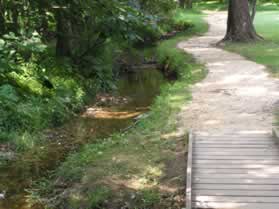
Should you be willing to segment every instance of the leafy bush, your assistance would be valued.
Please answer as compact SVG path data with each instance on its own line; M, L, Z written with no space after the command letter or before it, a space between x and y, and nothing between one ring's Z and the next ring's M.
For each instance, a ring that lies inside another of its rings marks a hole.
M41 41L40 37L37 33L33 33L29 36L25 35L17 35L11 33L3 36L0 40L0 133L1 131L0 140L8 141L13 139L13 142L22 147L21 144L26 144L23 139L29 138L32 142L34 137L22 137L28 133L37 132L46 127L59 125L69 117L74 112L79 110L83 106L86 93L85 92L86 87L83 83L83 78L74 73L65 59L62 64L56 61L55 58L51 57L47 48Z

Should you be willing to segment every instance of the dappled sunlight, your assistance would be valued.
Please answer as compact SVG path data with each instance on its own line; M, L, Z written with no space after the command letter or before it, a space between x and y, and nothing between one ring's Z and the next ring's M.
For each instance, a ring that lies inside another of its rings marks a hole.
M209 125L214 125L219 123L222 121L216 120L208 120L204 122L204 124Z
M228 52L220 48L216 48L215 44L221 40L220 35L225 33L226 15L218 13L210 13L206 18L210 25L209 31L203 38L197 37L183 43L182 48L187 52L192 53L197 60L203 63L208 67L209 73L206 79L193 87L193 100L188 106L183 108L183 115L182 126L194 130L193 145L192 208L198 208L238 209L249 208L261 209L266 208L279 208L279 201L277 196L279 177L279 150L277 145L271 137L271 130L273 119L273 111L279 95L278 80L272 79L264 66L248 60L238 54ZM276 49L277 45L269 48L268 42L266 48L264 43L256 44L231 44L235 51L269 66L275 73L278 69ZM263 20L257 17L263 23L262 27L266 37L278 39L275 21L279 16L268 16ZM273 20L274 26L267 28L266 24L270 24Z
M151 188L155 185L152 183L150 183L148 179L144 177L141 177L135 176L132 178L124 180L125 179L119 178L115 176L116 177L110 177L110 182L113 184L121 186L125 186L127 188L135 190L142 190L144 189Z
M245 81L243 80L250 81L254 81L262 79L262 78L267 77L266 74L259 75L251 77L251 75L247 74L246 76L243 72L243 74L235 74L226 76L220 81L216 83L220 85L223 84L235 84Z
M265 70L265 66L254 63L245 59L239 55L224 51L211 45L212 41L212 37L215 37L215 41L218 41L217 37L213 30L220 31L218 26L214 23L207 35L202 38L198 37L179 45L187 52L193 53L196 58L207 66L209 70L209 74L203 82L196 84L193 88L193 102L188 106L183 108L183 113L187 116L184 120L188 121L185 127L201 131L200 129L207 129L213 132L219 131L223 133L222 129L232 129L233 132L244 129L242 125L246 124L247 129L255 130L255 126L261 126L260 130L264 130L267 125L266 120L271 123L270 115L272 107L279 95L279 91L276 87L277 82L271 79ZM214 17L208 17L208 19L214 19Z
M185 100L185 95L174 95L176 96L171 96L170 101L174 102L183 100L184 98Z
M277 6L277 4L272 2L265 2L267 3L263 3L262 6Z
M276 168L274 168L274 165L269 165L271 166L266 166L266 168L260 170L250 171L246 172L251 176L263 178L270 178L272 177L279 178L279 171L278 167Z
M109 108L89 108L82 116L82 117L87 118L106 119L114 119L118 120L125 119L133 118L147 111L149 109L146 107L144 108L137 108L136 111L126 111L116 110Z
M180 133L176 131L168 133L166 133L161 135L161 139L168 140L177 139L175 138L180 137Z
M194 133L193 154L193 203L196 207L209 208L269 208L269 203L273 208L277 208L279 201L274 191L279 190L278 181L279 183L279 149L271 134L257 129L251 130L246 129L238 130L235 132L224 134L216 135L204 132Z
M215 208L234 209L242 208L248 205L247 203L239 203L223 202L213 201L216 199L213 197L207 197L202 196L198 197L199 200L200 201L195 204L197 208L206 208L211 209ZM210 198L213 202L208 202Z
M176 186L164 185L160 185L158 186L161 192L168 193L173 193L177 192L177 188L178 189Z
M257 86L253 86L251 87L243 87L239 89L238 88L238 93L239 95L252 96L263 96L267 94L268 93L268 89L265 87Z
M211 62L207 64L207 66L212 67L218 67L222 66L220 67L226 66L226 63L219 61L221 62Z
M240 130L235 133L237 134L242 134L246 136L252 135L251 136L262 134L267 135L265 134L270 134L270 132L271 130L268 131L264 130Z
M142 168L141 173L140 171L137 175L133 174L130 174L128 178L127 177L123 179L123 178L117 175L110 176L109 178L106 178L109 182L115 184L115 185L124 186L127 188L136 190L140 190L144 189L151 188L158 185L158 181L159 179L162 175L163 174L161 168L154 166L147 166L144 168ZM136 165L137 164L133 165L136 166Z

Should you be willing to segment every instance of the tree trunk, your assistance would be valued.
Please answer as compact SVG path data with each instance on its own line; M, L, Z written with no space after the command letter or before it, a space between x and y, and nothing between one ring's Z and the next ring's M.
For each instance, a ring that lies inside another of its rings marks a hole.
M260 40L261 38L262 37L258 36L253 25L249 10L249 5L248 0L230 0L229 3L228 13L227 32L225 37L223 41L246 42Z
M56 55L62 57L70 56L71 55L70 38L70 30L71 26L69 22L65 16L64 11L61 10L63 9L58 9L56 12L55 19L56 17L56 34L57 38L56 49Z
M187 0L186 2L186 6L188 9L192 9L193 5L193 1L191 0Z
M185 8L185 0L179 0L179 4L180 8Z
M19 15L19 12L17 6L15 6L15 7L12 11L12 19L13 23L12 26L12 30L15 34L19 34L19 30L20 28L18 19Z
M0 0L0 35L1 35L5 34L6 30L5 14L4 2L3 4L2 0Z
M250 5L251 9L251 19L253 23L255 18L256 12L256 10L257 0L251 0L251 7Z
M39 24L37 30L39 31L43 38L43 40L47 40L48 38L48 28L49 28L47 15L47 11L45 9L39 8L39 12L41 15L41 19L40 26Z

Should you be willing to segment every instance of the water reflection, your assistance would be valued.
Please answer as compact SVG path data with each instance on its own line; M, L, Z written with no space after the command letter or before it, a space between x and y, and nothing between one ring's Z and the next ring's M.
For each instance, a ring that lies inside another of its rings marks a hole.
M52 130L46 131L45 135L48 141L48 144L26 153L22 159L20 159L1 168L0 175L0 209L30 209L27 203L24 190L29 186L31 182L39 177L48 175L48 171L53 169L59 165L62 160L66 157L68 153L77 149L83 144L93 142L99 137L105 137L115 132L123 129L129 126L134 120L134 118L147 111L154 98L160 92L160 87L165 81L161 73L154 69L148 69L122 76L117 85L117 91L111 95L105 94L98 96L98 101L96 101L90 106L78 117L69 122L65 126Z

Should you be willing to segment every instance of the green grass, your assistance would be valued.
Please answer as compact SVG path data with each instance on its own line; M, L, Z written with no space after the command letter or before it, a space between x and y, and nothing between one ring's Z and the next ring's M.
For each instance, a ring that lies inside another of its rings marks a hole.
M266 65L268 69L274 76L279 77L279 61L278 57L279 51L279 13L276 11L271 11L269 12L258 12L255 21L255 25L258 33L266 40L255 43L243 44L244 43L232 44L228 44L226 47L228 50L239 53L244 56L258 63Z
M176 47L179 42L207 30L207 25L203 22L201 14L194 12L187 12L187 14L178 13L177 18L182 18L195 24L193 28L169 40L161 42L158 46L157 51L159 60L162 65L166 64L179 73L179 80L172 84L168 84L162 87L161 95L157 97L147 116L128 132L115 134L109 138L101 140L97 143L85 146L80 152L70 155L64 163L57 169L52 178L39 182L37 187L30 194L30 201L42 202L50 208L76 208L77 204L81 208L120 208L126 204L131 208L149 209L156 208L180 208L184 207L185 175L185 156L186 136L177 136L177 113L185 103L192 98L188 89L189 85L202 79L206 73L204 67L196 62L192 57Z
M199 10L208 10L219 11L226 10L227 8L227 4L225 3L220 3L220 1L217 1L214 0L210 1L196 1L198 2L194 4L194 8L198 9Z
M223 11L227 10L228 6L227 5L226 0L222 1L225 3L220 3L220 1L216 0L209 0L205 1L198 1L194 4L194 8L198 9L199 10L204 10L219 11ZM257 6L257 10L260 11L270 11L279 10L279 8L278 4L273 3L269 3L263 2L258 1Z
M198 10L179 10L181 9L177 10L176 11L173 18L174 20L174 22L185 22L193 25L193 27L189 32L193 34L200 34L204 33L208 30L208 26L206 22L203 21L201 12Z

